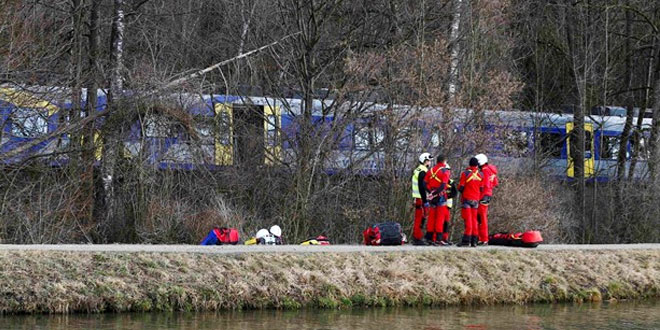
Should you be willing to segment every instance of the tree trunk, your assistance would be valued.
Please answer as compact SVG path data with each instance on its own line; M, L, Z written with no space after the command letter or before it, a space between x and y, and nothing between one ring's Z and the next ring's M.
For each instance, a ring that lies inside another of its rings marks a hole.
M98 78L100 74L98 59L98 49L100 44L99 29L99 10L101 0L91 0L90 16L89 23L88 56L87 81L86 87L87 91L86 106L85 117L89 117L96 111L97 103ZM94 142L95 122L93 121L82 127L84 145L83 146L82 156L83 172L81 176L83 191L85 197L84 212L87 225L92 226L94 222L94 167L96 151L96 140ZM92 238L87 235L88 241L92 242Z
M123 68L123 57L124 35L124 0L114 0L114 14L111 39L112 46L111 51L111 66L110 97L114 99L119 99L119 94L122 94L123 84L123 80L121 77L121 72Z
M650 153L648 161L648 165L652 183L657 187L659 177L658 176L658 162L660 159L660 55L657 54L655 72L654 71L655 78L653 96L654 101L652 109L653 109L653 117L650 138ZM655 53L660 54L660 52Z
M622 133L620 137L619 152L617 159L617 167L616 176L618 184L617 195L617 200L620 201L624 186L623 183L625 176L627 157L627 147L632 127L634 106L634 94L632 90L633 73L633 69L631 39L631 35L632 15L630 11L626 9L626 39L625 44L626 64L626 73L627 87L626 100L627 110L626 119Z
M250 9L249 15L246 19L244 11L245 0L241 0L241 13L242 23L240 43L238 51L236 56L243 54L245 44L250 27L252 18L253 17L257 2L255 1L252 5Z
M458 81L458 73L460 49L460 45L459 38L460 34L461 16L463 6L462 4L463 0L454 0L454 10L451 27L450 36L450 45L451 49L450 54L450 62L449 77L448 94L449 100L453 101L456 93Z
M115 171L118 162L120 137L118 124L121 115L118 110L122 102L123 86L122 72L123 68L124 32L124 0L114 0L114 13L111 36L110 83L110 90L108 96L107 106L111 109L104 123L103 132L104 143L103 144L103 153L101 171L104 195L104 204L106 224L108 225L112 224L115 217L116 205L115 183L116 179Z
M641 142L644 136L643 133L643 121L646 110L649 106L651 93L651 86L653 82L654 62L656 58L660 58L660 54L658 54L660 48L657 44L657 39L653 38L651 42L652 46L647 66L647 75L645 85L646 86L643 106L638 115L633 136L633 141L632 152L628 177L630 182L634 177L635 172L638 159L640 156L641 146Z
M71 106L67 114L69 123L74 123L79 120L81 111L81 94L83 82L82 76L83 66L83 51L84 53L83 38L84 16L83 9L84 5L83 0L73 0L71 6L72 28L72 34L70 56L69 71L71 82L70 89ZM72 176L75 177L79 174L79 166L78 151L81 144L81 136L76 132L69 133L69 166Z
M60 124L62 125L76 123L80 121L83 78L83 61L85 50L83 41L84 35L84 0L72 0L71 5L72 31L69 67L70 83L70 95L71 105L66 114L61 113ZM69 143L67 148L68 158L68 175L74 180L82 175L83 170L81 166L80 157L81 136L80 131L73 131L68 134ZM86 193L83 185L71 196L72 206L72 213L75 221L79 223L86 221ZM86 231L83 226L78 228L84 236Z
M574 128L571 133L570 137L571 149L571 155L573 163L576 193L574 203L577 220L582 229L583 242L587 240L587 231L590 229L586 222L585 201L584 155L585 145L584 122L584 110L586 107L586 97L587 49L580 49L580 45L585 43L575 41L576 33L576 24L578 20L574 11L576 6L568 1L565 7L565 24L567 43L569 51L569 58L576 87L576 91L577 99L579 104L574 108L573 117ZM584 56L584 63L580 63L580 57Z

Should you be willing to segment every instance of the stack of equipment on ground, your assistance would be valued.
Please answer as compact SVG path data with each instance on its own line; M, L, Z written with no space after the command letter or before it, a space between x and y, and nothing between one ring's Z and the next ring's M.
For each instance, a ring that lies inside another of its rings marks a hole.
M330 243L329 239L325 236L319 235L320 236L310 238L300 243L300 245L330 245Z
M401 225L397 222L384 222L369 227L363 231L364 243L366 245L371 245L375 246L384 245L401 245L406 243L406 237L402 230Z
M237 229L224 227L218 228L216 227L211 230L206 237L202 240L201 245L222 245L227 244L234 245L238 244L239 240L239 233Z

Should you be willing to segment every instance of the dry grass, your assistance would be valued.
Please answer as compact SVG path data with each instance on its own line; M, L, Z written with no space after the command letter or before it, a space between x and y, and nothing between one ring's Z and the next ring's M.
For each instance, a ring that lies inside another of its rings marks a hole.
M572 240L565 233L573 224L571 211L567 207L572 198L569 188L547 178L530 175L502 175L500 179L500 185L496 188L494 200L489 209L489 233L504 232L518 232L528 230L540 230L546 243L566 242Z
M660 296L660 251L495 251L443 251L423 253L265 254L220 255L173 253L0 252L0 313L49 313L159 311L203 311L229 309L294 308L306 307L337 308L356 306L438 305L583 301L607 299L625 299Z

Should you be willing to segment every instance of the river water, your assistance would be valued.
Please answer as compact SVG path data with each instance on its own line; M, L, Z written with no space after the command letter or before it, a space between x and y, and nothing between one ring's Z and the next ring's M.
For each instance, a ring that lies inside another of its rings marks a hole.
M246 311L207 313L163 313L121 314L64 315L40 315L0 316L0 329L205 329L376 329L381 330L414 329L581 329L660 329L660 300L606 303L505 306L427 308L384 308L339 310L259 311Z

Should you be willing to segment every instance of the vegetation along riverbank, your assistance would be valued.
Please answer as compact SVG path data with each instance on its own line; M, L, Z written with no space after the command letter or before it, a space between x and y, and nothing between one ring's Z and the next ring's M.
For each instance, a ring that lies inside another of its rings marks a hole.
M660 250L547 251L537 250L489 250L440 249L426 252L279 254L268 253L227 255L192 253L9 251L0 252L0 313L51 313L155 311L206 311L230 309L294 308L345 308L363 306L487 304L611 300L660 297Z

